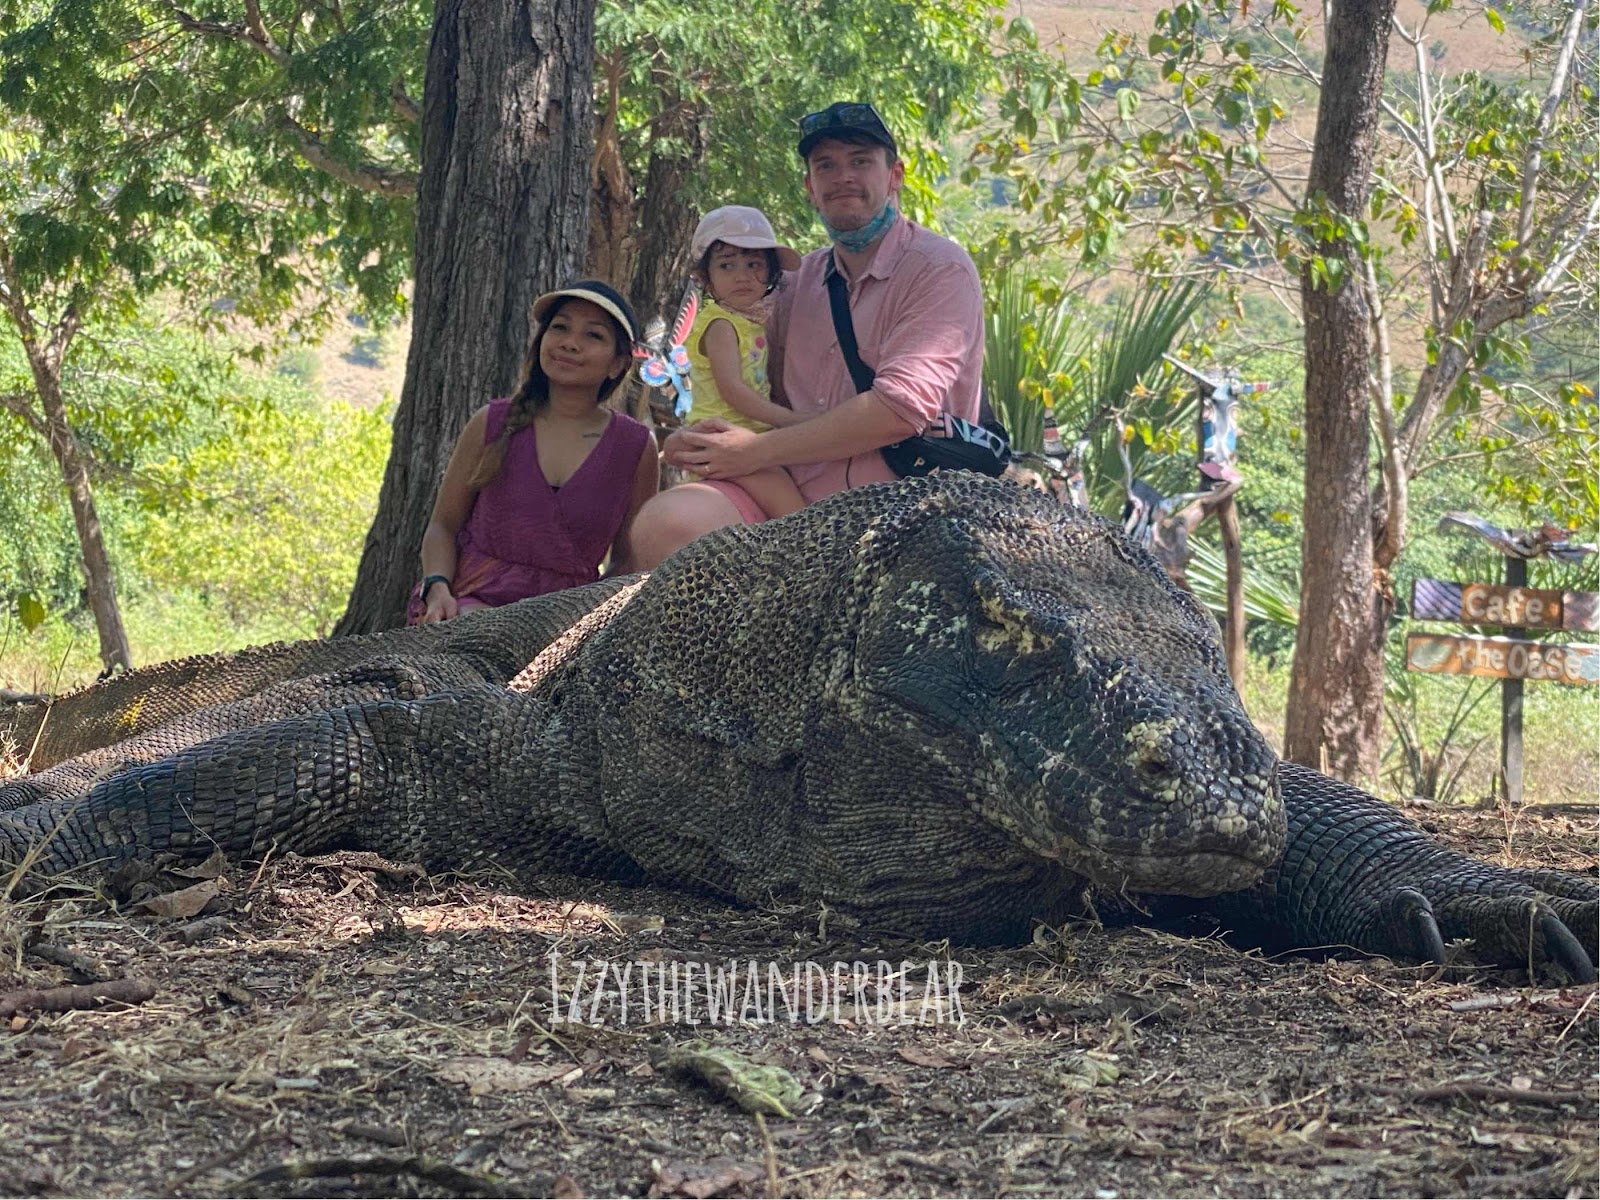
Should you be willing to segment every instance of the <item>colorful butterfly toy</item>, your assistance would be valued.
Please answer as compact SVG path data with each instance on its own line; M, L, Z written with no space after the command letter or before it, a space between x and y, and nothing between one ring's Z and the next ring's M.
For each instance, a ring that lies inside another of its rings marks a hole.
M640 378L647 387L662 389L671 386L675 393L674 415L681 420L692 410L691 366L688 352L684 343L694 324L700 303L699 290L692 284L687 288L668 337L665 321L658 317L649 322L644 342L634 347L633 355L644 360L639 367Z

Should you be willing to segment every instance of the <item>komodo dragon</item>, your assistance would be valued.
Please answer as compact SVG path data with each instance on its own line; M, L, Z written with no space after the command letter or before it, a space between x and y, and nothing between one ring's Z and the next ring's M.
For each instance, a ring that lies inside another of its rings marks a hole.
M1472 938L1476 956L1593 980L1600 897L1595 881L1556 871L1504 869L1442 848L1381 800L1275 757L1240 707L1205 613L1114 527L1008 483L959 474L855 489L763 526L722 530L687 547L644 581L621 580L458 620L450 635L479 646L478 627L563 629L506 688L485 682L415 699L370 699L231 732L98 781L84 794L0 812L0 864L30 862L38 876L165 851L186 857L358 847L448 870L493 860L524 873L552 871L654 881L751 903L817 899L871 926L970 942L1011 941L1079 909L1086 885L1135 897L1198 896L1229 925L1281 945L1347 945L1375 953L1441 961L1445 939ZM260 660L245 653L246 681L212 661L210 690L236 698L259 686ZM139 703L140 671L74 701L113 728L95 697L110 689L117 709ZM279 650L308 673L342 653L338 642Z

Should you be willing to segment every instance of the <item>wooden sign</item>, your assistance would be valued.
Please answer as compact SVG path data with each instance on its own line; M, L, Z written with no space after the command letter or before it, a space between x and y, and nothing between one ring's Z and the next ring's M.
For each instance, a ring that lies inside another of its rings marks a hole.
M1600 594L1478 583L1464 583L1418 578L1413 583L1412 616L1417 619L1455 621L1470 624L1553 629L1593 632L1600 631Z
M1407 635L1406 652L1407 669L1434 674L1461 674L1513 680L1541 680L1577 685L1600 685L1600 646L1533 641L1513 638L1423 634L1414 632Z

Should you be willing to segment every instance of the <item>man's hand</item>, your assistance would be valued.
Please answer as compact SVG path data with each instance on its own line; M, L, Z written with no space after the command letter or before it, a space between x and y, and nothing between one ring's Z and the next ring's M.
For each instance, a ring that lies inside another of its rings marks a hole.
M750 474L768 464L758 461L756 443L761 435L716 418L710 418L674 432L666 441L663 451L667 461L673 465L711 479L728 479Z

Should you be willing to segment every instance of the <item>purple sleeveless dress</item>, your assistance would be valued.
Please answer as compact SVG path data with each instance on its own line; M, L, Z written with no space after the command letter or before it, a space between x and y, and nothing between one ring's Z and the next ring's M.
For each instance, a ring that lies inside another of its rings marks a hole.
M591 452L559 489L549 486L538 461L535 425L530 424L511 436L500 473L477 493L471 513L457 536L458 561L451 588L462 609L497 606L598 580L600 565L626 519L638 463L650 436L645 426L625 414L612 412L609 423ZM494 443L504 428L511 402L502 398L489 404L484 444ZM414 624L422 615L421 599L414 590L407 621Z

